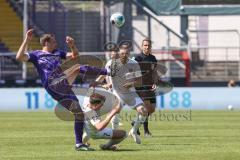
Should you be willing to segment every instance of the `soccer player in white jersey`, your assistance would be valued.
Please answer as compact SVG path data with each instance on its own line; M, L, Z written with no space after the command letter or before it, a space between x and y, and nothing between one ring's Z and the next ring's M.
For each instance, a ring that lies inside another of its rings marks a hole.
M107 113L104 113L104 107L110 107L108 106L104 106L106 98L102 95L98 93L94 92L96 93L92 93L90 97L86 96L84 99L83 106L83 110L85 118L85 130L87 134L83 137L83 143L85 143L90 139L88 138L99 139L111 139L105 144L100 145L101 150L116 150L116 144L117 144L124 140L127 136L126 132L123 130L114 130L110 128L107 128L107 126L111 120L111 118L121 110L120 105L119 103L116 103L116 106L112 107L112 109L108 112L106 117L104 118L106 119L101 119L101 116Z
M136 134L138 129L145 120L148 114L148 110L144 106L142 99L140 98L136 92L135 87L141 85L141 76L142 76L140 68L137 62L136 61L129 58L130 50L129 45L124 43L119 46L119 59L109 60L105 67L111 74L111 76L110 80L112 84L113 89L113 93L118 97L121 103L120 103L122 108L123 105L127 105L138 112L137 118L136 118L134 126L132 128L129 133L134 139L134 140L137 144L141 144L140 136Z

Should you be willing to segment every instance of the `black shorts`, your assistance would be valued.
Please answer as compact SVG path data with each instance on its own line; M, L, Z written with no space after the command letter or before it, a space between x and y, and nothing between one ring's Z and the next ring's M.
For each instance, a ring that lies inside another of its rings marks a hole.
M137 87L136 89L138 94L142 99L142 100L146 101L144 100L148 100L151 102L149 103L154 103L155 105L156 101L156 96L154 91L151 91L152 88L148 86L144 87Z

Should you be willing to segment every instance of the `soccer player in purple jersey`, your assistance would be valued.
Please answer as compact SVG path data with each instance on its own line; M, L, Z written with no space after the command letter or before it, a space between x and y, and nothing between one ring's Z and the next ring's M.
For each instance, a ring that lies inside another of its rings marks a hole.
M74 39L68 36L66 38L66 42L71 51L67 53L63 51L57 50L57 43L55 37L51 34L45 34L40 38L40 42L42 46L42 50L37 50L26 53L25 52L30 41L31 41L33 33L33 29L29 29L26 34L26 36L19 49L16 56L16 60L23 62L32 62L37 70L42 82L42 84L48 93L64 107L74 114L75 118L74 127L76 142L75 150L80 151L85 151L94 150L87 146L82 143L83 126L84 122L83 120L84 118L79 102L76 96L72 90L72 85L76 78L79 73L85 74L88 73L99 75L107 75L107 70L89 66L82 66L79 64L75 64L70 68L64 71L61 68L61 59L66 59L68 60L75 59L78 54L78 50L75 45Z

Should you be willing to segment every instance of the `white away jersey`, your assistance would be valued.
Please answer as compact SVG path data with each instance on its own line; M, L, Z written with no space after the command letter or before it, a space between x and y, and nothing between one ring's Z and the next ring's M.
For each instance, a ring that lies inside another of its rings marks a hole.
M113 86L113 88L116 92L120 94L123 93L128 93L136 90L134 89L136 88L132 87L129 89L128 89L122 86L125 84L131 81L135 78L141 77L142 76L140 68L138 63L134 60L129 58L127 63L125 64L121 64L123 63L119 60L121 59L112 60L108 61L105 67L112 76L111 75L110 80Z

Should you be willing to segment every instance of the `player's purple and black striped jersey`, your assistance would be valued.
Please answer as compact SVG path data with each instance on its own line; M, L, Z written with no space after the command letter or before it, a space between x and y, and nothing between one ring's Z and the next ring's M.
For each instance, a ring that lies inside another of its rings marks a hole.
M44 86L45 88L47 85L47 81L51 76L54 80L54 78L58 78L62 76L63 75L60 65L61 67L61 59L66 59L66 52L58 50L55 50L51 53L44 51L40 50L36 50L28 53L29 57L29 59L28 61L32 62L36 68L41 79L42 83Z

